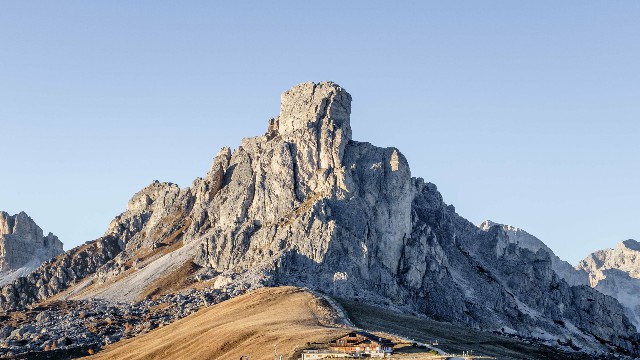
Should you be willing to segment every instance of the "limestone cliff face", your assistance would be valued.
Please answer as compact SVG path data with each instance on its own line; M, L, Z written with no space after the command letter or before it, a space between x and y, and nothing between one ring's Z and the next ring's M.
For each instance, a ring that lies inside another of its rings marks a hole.
M121 250L119 239L112 237L103 237L68 251L51 260L45 262L27 275L18 278L11 283L4 285L0 291L0 307L5 310L23 308L60 293L81 280L94 275L104 265L115 257Z
M616 248L597 251L590 255L579 263L576 268L589 274L590 285L598 291L616 298L626 307L628 316L634 323L636 328L640 329L640 243L634 240L627 240L618 244Z
M485 231L489 230L493 226L499 226L507 235L506 242L496 244L496 251L498 256L503 253L510 244L514 244L517 247L525 248L530 250L534 253L541 249L549 254L551 259L553 270L570 285L589 285L589 276L586 271L575 269L572 265L567 262L562 260L547 246L541 240L521 229L513 226L500 224L487 220L478 226Z
M624 310L617 301L586 286L571 286L555 272L550 254L541 248L534 252L509 241L509 234L500 226L492 226L487 231L477 227L458 215L453 207L445 204L433 184L427 184L413 203L418 218L414 222L425 229L420 232L413 232L412 238L427 237L433 239L429 247L442 250L438 254L444 259L439 261L427 256L426 264L433 264L431 270L426 272L422 288L417 293L424 293L425 313L453 322L465 321L468 325L485 329L497 329L507 332L513 332L539 338L558 339L562 341L569 339L588 349L598 339L614 339L615 346L637 351L637 344L632 338L635 330L625 315ZM433 279L433 273L440 274L440 278ZM421 303L420 299L414 299L414 303Z
M348 277L379 283L392 279L402 255L403 241L411 231L411 203L414 193L407 162L397 149L381 149L369 144L352 141L349 120L351 98L343 89L332 83L305 83L283 94L280 116L272 120L266 135L243 140L242 145L230 156L223 150L223 159L215 160L226 168L222 188L201 211L193 213L194 224L187 234L201 232L204 246L199 262L221 272L240 272L258 267L271 271L274 279L304 282L305 277L313 280L323 288L337 288L348 293L356 293L360 288L351 288Z
M133 196L124 213L114 219L103 238L103 256L91 263L92 273L83 276L95 284L114 284L173 249L189 250L188 259L213 274L216 286L249 288L268 285L301 285L339 296L420 312L434 318L481 329L503 331L561 341L571 340L580 346L597 351L617 350L638 351L632 339L634 330L619 303L586 286L572 287L553 271L553 262L547 253L510 245L507 233L499 227L480 229L458 215L453 207L445 203L434 185L412 176L406 158L396 148L383 148L352 140L350 122L351 96L335 83L302 83L282 95L280 115L269 121L265 135L244 139L235 151L224 147L214 158L209 172L184 190L170 183L155 182ZM19 297L23 289L15 287L10 297L0 296L0 305L6 308L25 305L43 297ZM75 277L55 277L59 290L73 286L83 277L74 271ZM64 272L64 267L57 261L38 270L40 280L53 271ZM81 255L77 250L71 260Z
M498 257L503 256L509 247L529 249L533 252L541 250L549 254L553 269L559 277L566 281L570 285L588 285L603 294L608 295L618 300L623 307L630 321L635 325L636 329L640 328L640 243L634 240L627 240L618 244L617 248L597 251L590 255L578 264L575 268L559 258L540 240L521 229L508 225L498 224L488 220L478 226L487 232L495 225L505 232L506 236L496 243L495 250Z
M4 212L0 212L0 284L5 284L12 281L20 275L25 275L37 267L43 262L56 256L63 252L63 244L56 236L50 233L45 237L41 228L24 212L12 216Z

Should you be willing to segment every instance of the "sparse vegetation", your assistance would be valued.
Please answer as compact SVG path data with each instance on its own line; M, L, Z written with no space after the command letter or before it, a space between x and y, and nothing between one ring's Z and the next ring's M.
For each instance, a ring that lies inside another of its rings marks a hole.
M300 289L291 287L262 289L224 302L198 312L186 318L148 333L110 345L95 355L99 359L123 359L128 360L143 359L186 358L213 359L237 359L242 355L251 354L250 359L273 359L274 344L277 344L277 351L284 353L287 358L305 348L307 343L326 343L332 338L344 333L344 329L329 325L334 319L324 318L333 312L320 308L321 304L309 293Z
M125 336L127 336L131 334L135 328L128 322L124 324L124 330Z
M191 276L201 267L191 261L190 260L171 273L148 285L140 298L156 298L157 300L158 295L162 295L170 292L174 292L184 288L193 283Z
M417 317L399 313L373 306L340 299L340 302L347 311L350 318L356 325L371 330L386 331L424 342L428 342L438 339L438 348L451 353L459 353L473 349L475 354L480 355L496 356L501 359L553 359L576 360L585 359L585 354L565 353L548 346L528 343L507 337Z

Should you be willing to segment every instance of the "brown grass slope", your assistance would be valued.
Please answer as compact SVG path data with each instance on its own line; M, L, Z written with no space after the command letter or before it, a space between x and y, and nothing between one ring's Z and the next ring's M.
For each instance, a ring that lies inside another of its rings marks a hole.
M476 355L492 356L500 360L558 360L577 360L596 359L581 353L569 353L547 346L524 342L520 340L482 331L476 330L400 313L361 303L340 299L340 303L344 308L355 325L373 331L383 331L427 343L437 339L439 343L438 348L450 353L460 353L471 350Z
M332 308L322 300L302 289L293 287L278 287L261 289L202 310L170 325L152 331L146 334L111 345L89 359L236 359L247 354L251 360L273 359L275 344L278 353L283 353L285 358L295 359L295 353L305 347L308 342L325 342L344 333L345 329L335 325L338 320Z

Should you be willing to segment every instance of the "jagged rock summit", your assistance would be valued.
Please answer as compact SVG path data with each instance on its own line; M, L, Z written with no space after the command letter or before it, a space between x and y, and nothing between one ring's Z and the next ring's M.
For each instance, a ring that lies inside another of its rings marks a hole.
M539 239L519 228L486 220L480 224L479 228L487 231L494 226L501 228L508 236L501 241L497 243L496 250L498 254L503 253L508 245L518 248L525 248L535 252L541 250L549 254L553 270L570 285L587 285L618 300L625 308L627 316L637 329L640 329L640 243L631 239L619 243L615 249L600 250L591 254L574 267L559 258Z
M124 212L113 220L102 238L70 251L0 291L0 306L5 309L21 308L60 293L58 299L98 299L130 301L179 290L195 282L235 295L260 286L297 285L338 296L421 314L444 321L475 328L537 338L554 345L564 344L594 353L624 352L638 354L635 330L619 302L586 286L572 286L554 271L553 259L547 251L519 246L510 241L508 231L497 225L482 230L457 214L454 207L446 204L434 184L412 177L408 162L397 148L382 148L352 139L350 123L351 96L334 82L301 83L282 95L280 115L268 121L266 134L244 139L236 150L225 147L215 156L208 174L185 189L170 183L154 182L134 195Z
M616 298L627 308L629 317L634 323L637 328L640 329L640 242L630 239L619 243L614 249L608 249L596 251L588 256L578 264L577 269L588 273L590 284L592 287L603 293Z
M8 283L19 277L27 274L44 262L62 253L63 251L63 244L56 236L49 232L45 237L42 230L26 213L22 212L12 216L3 211L0 214L0 285Z
M627 273L631 278L640 279L640 243L632 239L620 242L615 249L607 249L597 251L590 255L581 262L578 267L587 271L590 273L590 281L592 286L596 286L600 280L606 278L602 272L608 269L616 269Z
M495 250L499 253L503 252L509 244L513 244L517 247L525 248L533 252L536 252L541 249L550 255L553 270L570 285L589 285L588 274L584 271L576 270L572 265L565 261L560 259L544 242L520 228L509 225L500 224L490 220L486 220L478 226L483 230L487 231L493 226L501 227L503 231L507 234L507 238L504 238L505 242L499 243Z

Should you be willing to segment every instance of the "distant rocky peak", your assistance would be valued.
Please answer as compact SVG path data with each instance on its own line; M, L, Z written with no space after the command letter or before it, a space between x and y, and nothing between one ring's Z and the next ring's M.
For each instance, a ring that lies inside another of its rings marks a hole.
M42 237L42 231L35 223L25 212L21 212L13 216L5 212L0 212L0 235L16 234L25 233L32 233L30 232L38 233L38 231Z
M600 266L605 266L609 268L616 268L623 264L630 264L632 263L640 268L640 243L635 240L630 239L618 243L616 247L596 251L588 256L587 259L591 258L595 259Z
M640 242L637 241L632 239L630 239L622 242L618 245L619 247L627 249L633 251L640 252Z
M477 226L482 230L487 231L492 228L492 227L497 226L501 228L507 228L507 227L511 228L511 226L495 222L491 220L487 219L488 220L485 220Z
M17 214L12 216L5 212L0 212L0 235L9 234L38 231L39 229L35 223L25 212L21 212Z
M603 273L604 270L611 269L616 269L628 274L632 278L640 279L640 243L634 240L630 239L621 242L614 248L596 251L583 260L577 267L588 271L592 276L592 284L593 286L606 277Z
M496 225L500 225L490 220L485 220L477 226L484 231L489 230L492 226Z
M590 285L599 291L605 294L616 298L626 307L628 316L639 330L640 328L640 243L634 240L629 239L618 243L616 247L596 251L589 255L576 266L577 269L587 272L589 276Z
M63 252L63 245L57 237L50 233L45 237L42 230L25 212L21 212L15 215L10 215L5 212L0 212L0 271L4 272L18 269L27 266L31 268L35 268L41 263ZM0 275L0 283L4 282L2 281Z
M496 245L497 256L502 256L507 248L508 244L516 244L520 247L526 248L534 252L541 248L547 250L546 246L538 239L519 228L499 223L489 220L484 220L478 227L485 232L495 227L504 231L507 236L501 239Z
M526 231L514 226L498 223L487 219L477 226L481 229L486 231L490 229L491 227L496 226L501 227L504 231L519 232L526 233Z
M0 213L0 234L9 234L13 233L13 231L15 224L15 217L10 215L3 211L1 212Z
M498 227L504 231L507 236L503 241L499 241L496 245L496 251L498 256L503 255L510 244L514 244L519 248L527 249L535 253L542 250L549 254L552 262L552 268L557 274L571 285L587 285L589 282L586 271L578 270L574 269L569 263L560 259L544 242L520 228L508 225L497 223L490 220L486 220L477 226L485 232L494 227Z

